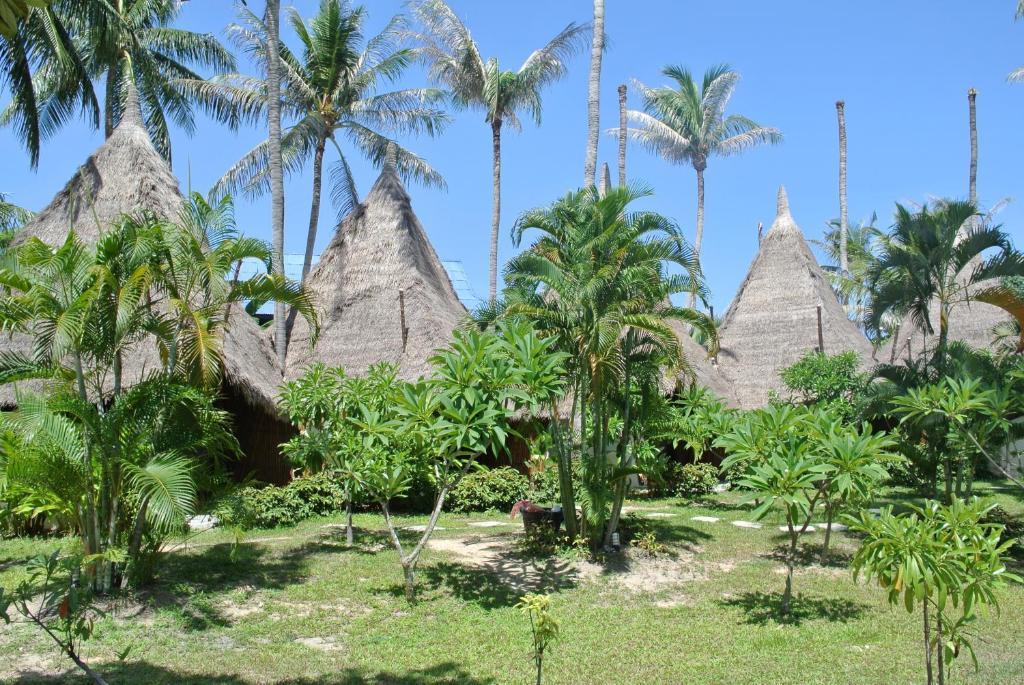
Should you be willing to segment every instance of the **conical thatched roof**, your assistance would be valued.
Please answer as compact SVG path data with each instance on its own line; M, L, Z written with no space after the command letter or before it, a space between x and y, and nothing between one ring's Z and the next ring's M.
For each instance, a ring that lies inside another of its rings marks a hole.
M296 320L287 350L286 377L293 378L301 375L305 366L315 361L345 368L350 374L362 374L374 363L386 361L400 365L400 377L411 380L427 373L431 354L448 343L454 329L468 312L460 302L443 267L411 207L410 198L393 168L387 164L363 203L344 219L305 282L314 295L320 314L321 328L315 347L309 348L309 328L303 320Z
M91 155L49 205L35 216L18 237L34 236L51 245L63 243L72 228L84 242L94 242L105 229L121 215L145 209L166 217L176 217L184 201L175 178L167 163L156 151L143 124L137 100L131 90L122 120L109 138ZM275 399L282 376L269 344L254 321L237 305L231 311L224 335L223 348L226 382L252 405L276 413ZM128 384L161 367L155 345L143 343L124 362L124 379ZM32 341L29 336L16 335L0 340L1 347L31 353ZM14 406L14 385L0 385L0 406Z
M680 375L680 380L684 386L695 382L699 386L705 387L724 402L727 406L734 407L739 406L738 398L731 385L722 374L718 366L713 363L709 357L706 349L693 339L682 323L674 320L669 323L680 341L689 371ZM672 379L667 379L665 389L668 393L674 389Z
M865 366L872 360L872 347L864 335L846 316L825 275L805 242L802 232L791 216L785 189L780 187L776 219L761 242L759 250L724 319L720 332L721 349L718 359L722 374L731 385L741 406L747 408L766 405L772 390L784 396L785 390L780 377L781 370L795 362L807 352L818 348L818 306L821 312L821 326L824 351L831 354L847 351L857 352Z

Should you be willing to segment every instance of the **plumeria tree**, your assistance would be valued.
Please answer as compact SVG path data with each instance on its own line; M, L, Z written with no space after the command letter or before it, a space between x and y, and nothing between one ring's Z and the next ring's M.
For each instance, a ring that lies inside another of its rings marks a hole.
M512 423L517 414L535 415L564 393L564 354L556 351L553 338L540 336L528 324L507 322L493 332L456 332L454 341L432 358L432 374L418 382L398 384L389 404L382 412L372 407L363 407L364 440L373 457L366 467L365 488L380 505L405 577L405 596L412 602L415 598L415 573L419 557L435 528L448 494L475 465L481 453L502 451L509 436L514 434ZM411 474L407 463L394 452L408 452L430 464L438 493L422 534L412 547L406 548L398 534L389 502L408 491Z

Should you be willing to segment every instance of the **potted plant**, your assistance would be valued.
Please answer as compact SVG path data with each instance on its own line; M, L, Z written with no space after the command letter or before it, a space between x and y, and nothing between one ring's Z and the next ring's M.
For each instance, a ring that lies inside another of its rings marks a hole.
M528 500L524 499L515 503L511 510L511 518L515 518L521 513L525 531L529 534L537 531L544 526L549 526L557 533L563 521L564 515L559 507L548 509Z

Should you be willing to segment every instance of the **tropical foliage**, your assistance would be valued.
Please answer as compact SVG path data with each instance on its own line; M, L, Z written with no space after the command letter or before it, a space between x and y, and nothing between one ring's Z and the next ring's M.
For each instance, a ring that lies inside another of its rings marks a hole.
M443 93L430 88L383 89L400 78L419 53L401 45L406 27L404 16L394 16L380 33L363 41L367 13L362 6L352 7L346 0L322 0L318 11L307 24L295 8L287 9L287 19L303 51L295 55L282 40L278 49L282 63L282 113L291 122L281 139L283 168L290 174L302 170L312 158L312 199L302 275L309 272L318 227L324 158L328 143L338 156L330 169L330 196L339 220L360 202L351 168L341 144L342 137L379 169L389 159L402 176L435 186L445 185L440 175L421 158L401 146L390 134L440 134L448 117L437 107ZM266 84L262 78L233 73L187 83L198 99L213 106L223 103L226 110L256 123L266 117ZM264 140L224 173L217 185L218 190L259 196L271 189L268 168L269 140ZM262 69L267 68L267 24L244 6L238 22L227 29L236 46Z

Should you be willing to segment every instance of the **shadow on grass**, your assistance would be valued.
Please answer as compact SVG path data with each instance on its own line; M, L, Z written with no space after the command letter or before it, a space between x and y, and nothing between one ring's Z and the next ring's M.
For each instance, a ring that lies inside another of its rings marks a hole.
M742 609L745 614L744 623L759 625L764 625L771 622L789 625L799 625L807 620L824 620L843 623L860 618L868 606L863 604L844 599L807 597L799 594L793 596L789 615L780 616L781 593L747 592L717 602L722 606Z
M467 685L494 685L494 679L475 678L460 665L453 662L441 662L434 665L404 672L385 671L371 672L361 669L349 668L334 674L311 678L305 677L275 680L280 685L436 685L457 683ZM199 675L180 672L143 661L127 662L99 666L95 669L110 683L144 683L151 685L249 685L252 681L237 676L226 674ZM32 672L23 674L14 682L22 684L41 684L54 685L58 683L87 682L83 679L70 679L75 672L70 671L57 677Z
M823 556L823 544L806 542L798 544L794 559L795 565L803 567L818 566L832 568L845 568L849 566L853 557L853 552L842 548L838 548L833 540L827 555ZM789 549L788 534L782 534L775 539L787 539L784 543L761 555L762 557L783 563L787 561Z

